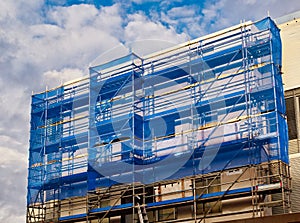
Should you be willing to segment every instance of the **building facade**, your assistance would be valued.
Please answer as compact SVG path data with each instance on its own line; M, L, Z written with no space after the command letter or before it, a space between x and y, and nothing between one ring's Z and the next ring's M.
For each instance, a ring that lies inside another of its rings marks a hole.
M283 73L283 79L287 112L287 117L289 137L289 148L291 172L292 182L292 186L293 196L291 197L292 211L295 212L300 212L300 191L297 185L300 185L300 164L300 120L299 106L300 88L300 78L299 74L300 68L299 64L300 36L300 12L296 12L277 19L278 26L280 30L282 41L283 65L282 69Z

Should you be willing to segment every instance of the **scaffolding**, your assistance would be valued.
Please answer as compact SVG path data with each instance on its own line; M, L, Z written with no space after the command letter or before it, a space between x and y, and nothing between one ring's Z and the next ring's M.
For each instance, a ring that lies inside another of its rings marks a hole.
M32 102L27 211L27 222L205 222L209 222L213 219L234 216L256 217L270 214L277 211L285 213L290 212L290 182L287 129L281 70L281 42L278 28L269 17L257 22L247 22L142 58L134 53L107 63L91 67L89 77L32 96ZM235 207L238 201L240 208Z

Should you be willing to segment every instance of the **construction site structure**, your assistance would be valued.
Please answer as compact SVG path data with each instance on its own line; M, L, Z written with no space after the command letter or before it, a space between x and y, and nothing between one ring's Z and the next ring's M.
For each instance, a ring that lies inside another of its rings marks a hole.
M32 96L27 207L27 222L87 222L91 223L144 222L215 222L239 218L266 216L276 213L290 213L290 176L288 152L288 140L285 105L281 72L281 41L279 31L272 19L268 17L256 22L246 22L238 25L153 54L142 57L133 53L106 63L90 67L90 76Z

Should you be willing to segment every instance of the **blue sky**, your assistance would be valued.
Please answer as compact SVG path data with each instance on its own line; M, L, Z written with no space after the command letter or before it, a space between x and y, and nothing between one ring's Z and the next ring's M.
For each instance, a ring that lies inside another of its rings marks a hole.
M126 45L131 42L149 40L157 40L174 43L179 43L237 24L242 20L257 20L266 16L269 10L271 17L276 18L295 11L300 10L300 2L296 0L283 1L279 0L262 1L258 0L213 0L209 1L189 0L103 0L2 0L0 6L0 125L0 222L12 223L25 221L27 168L30 114L30 99L31 93L45 90L46 86L54 87L66 81L81 77L87 73L88 65L98 56L118 46Z

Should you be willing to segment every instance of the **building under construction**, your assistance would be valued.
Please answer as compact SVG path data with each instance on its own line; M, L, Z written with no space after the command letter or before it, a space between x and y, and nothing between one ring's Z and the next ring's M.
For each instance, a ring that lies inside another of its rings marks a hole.
M281 42L279 30L269 17L257 22L248 22L214 33L157 53L141 57L133 53L125 57L91 67L89 77L37 94L32 95L27 210L27 222L111 222L219 222L231 219L267 216L277 213L290 213L290 180L286 115L281 69Z

